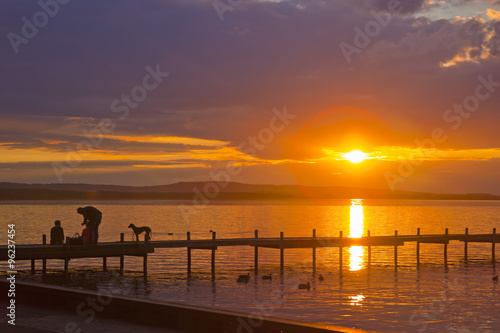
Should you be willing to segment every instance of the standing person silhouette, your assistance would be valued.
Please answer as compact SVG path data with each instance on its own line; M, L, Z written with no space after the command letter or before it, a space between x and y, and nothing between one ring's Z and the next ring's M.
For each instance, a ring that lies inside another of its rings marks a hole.
M88 225L89 229L89 244L97 244L98 238L98 228L101 222L102 217L102 213L96 208L92 206L85 207L80 207L76 210L79 214L83 215L84 219L82 225Z

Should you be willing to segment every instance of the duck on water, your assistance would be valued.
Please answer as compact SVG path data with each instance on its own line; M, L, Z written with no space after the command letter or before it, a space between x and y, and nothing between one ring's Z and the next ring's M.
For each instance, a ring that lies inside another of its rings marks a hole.
M298 285L298 289L305 289L310 290L310 282L307 282L307 284L300 284Z
M248 283L250 279L250 273L249 273L245 275L239 275L238 280L237 278L237 282L241 282Z

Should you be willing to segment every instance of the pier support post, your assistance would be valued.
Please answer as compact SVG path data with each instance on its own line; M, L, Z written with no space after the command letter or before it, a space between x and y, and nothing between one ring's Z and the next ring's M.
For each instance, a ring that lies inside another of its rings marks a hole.
M188 244L187 251L187 270L188 278L191 274L191 249ZM188 230L187 235L187 240L190 241L190 233Z
M343 240L343 231L340 231L339 234L339 271L340 275L342 275L343 265L343 248L342 244Z
M46 275L47 260L45 259L43 259L42 262L42 275ZM42 237L42 241L43 245L46 245L46 234L43 234Z
M148 256L146 253L143 257L143 272L145 278L147 275L147 262Z
M317 274L316 273L316 245L314 242L314 246L312 250L312 262L313 268L312 266L313 271L313 275ZM313 238L316 238L316 229L313 229Z
M257 275L258 273L258 246L254 246L254 274ZM258 239L258 230L255 230L255 239Z
M493 228L493 233L492 250L492 262L494 265L496 261L495 256L495 240L496 232L496 228Z
M124 257L122 254L120 257L120 274L123 275L124 273ZM120 242L124 242L124 233L121 233L120 236Z
M64 269L64 273L66 274L68 273L69 263L69 258L65 258ZM70 245L70 237L66 237L66 247L67 251L69 251Z
M31 274L34 275L36 271L35 262L35 261L33 258L31 261Z
M370 240L371 235L371 231L369 230L367 230L368 246L368 262L367 269L370 269L371 265L371 238Z
M394 249L394 269L397 270L398 268L398 248L397 244L395 244ZM394 235L394 236L397 241L398 234L398 232L396 229Z
M283 274L284 270L284 246L283 242L284 238L284 233L282 232L280 232L280 274Z
M465 228L465 235L466 235L464 243L464 261L467 262L468 260L468 243L467 239L468 239L467 235L469 234L468 229L469 228Z
M103 271L106 272L107 270L107 257L103 257Z
M444 245L444 265L446 268L448 264L447 263L448 255L447 251L448 245L446 242ZM446 228L445 231L445 237L447 241L448 239L448 228Z
M211 270L212 278L215 277L215 260L216 242L216 233L215 230L212 234L212 239L214 243L211 252Z
M420 242L421 241L417 240L416 245L416 252L417 268L421 267L420 266ZM421 234L420 235L421 229L419 228L417 228L417 235L419 239Z

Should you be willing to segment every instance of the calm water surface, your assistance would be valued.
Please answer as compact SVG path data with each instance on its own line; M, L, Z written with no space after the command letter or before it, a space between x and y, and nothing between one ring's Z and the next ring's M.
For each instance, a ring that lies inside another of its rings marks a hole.
M469 262L463 262L463 243L451 242L448 248L448 268L443 267L443 245L421 244L421 269L416 269L415 244L408 244L398 249L399 269L395 271L393 265L393 247L373 247L371 267L367 267L367 250L363 247L344 248L344 268L340 275L338 248L317 249L317 272L326 278L322 281L312 274L311 249L291 249L285 251L285 273L279 276L279 250L259 248L259 275L253 277L253 248L247 247L220 247L216 253L216 277L210 275L210 251L193 250L192 277L186 277L186 249L158 249L149 258L148 279L141 277L142 259L125 257L125 277L117 277L118 258L108 258L109 272L100 272L101 259L75 259L70 262L70 275L66 277L61 272L63 261L49 260L50 274L45 278L28 275L29 262L17 262L17 268L25 270L21 279L154 299L228 309L254 313L246 322L256 325L261 314L307 321L383 331L406 332L500 332L500 286L491 279L500 272L491 262L491 244L469 244ZM450 233L463 233L467 226L470 233L489 233L500 226L500 201L402 201L380 200L337 200L321 202L230 202L195 207L183 202L151 201L71 202L1 202L0 207L4 232L2 243L6 244L7 224L16 224L16 244L41 243L41 234L49 234L54 220L61 220L67 237L81 231L81 217L75 211L81 205L94 205L103 212L103 221L100 227L100 241L117 241L122 231L132 241L132 232L126 227L131 223L150 226L153 231L153 240L184 239L188 230L192 239L211 238L210 229L217 231L217 238L252 237L258 228L260 237L279 237L280 230L287 236L310 236L315 228L318 236L338 236L340 230L348 237L360 237L369 231L373 235L414 234L419 227L422 234L439 234L447 227ZM236 275L252 273L249 284L236 284ZM311 290L298 290L297 284L311 282ZM261 279L261 274L274 274L271 281Z

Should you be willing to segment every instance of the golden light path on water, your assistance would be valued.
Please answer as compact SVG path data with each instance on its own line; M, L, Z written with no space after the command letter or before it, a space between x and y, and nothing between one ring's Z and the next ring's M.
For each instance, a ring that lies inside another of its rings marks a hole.
M357 238L362 237L363 233L364 223L364 217L363 210L362 199L352 199L350 209L350 229L349 238ZM351 246L349 249L350 258L349 259L349 266L350 271L357 271L363 268L364 256L364 247L360 246Z
M349 238L355 238L362 237L363 233L364 223L364 215L363 210L362 199L352 199L350 209L350 229ZM349 271L356 271L360 270L364 267L363 263L364 257L364 247L360 246L350 246L349 249ZM351 306L361 306L363 301L365 297L361 294L354 296L349 296Z

